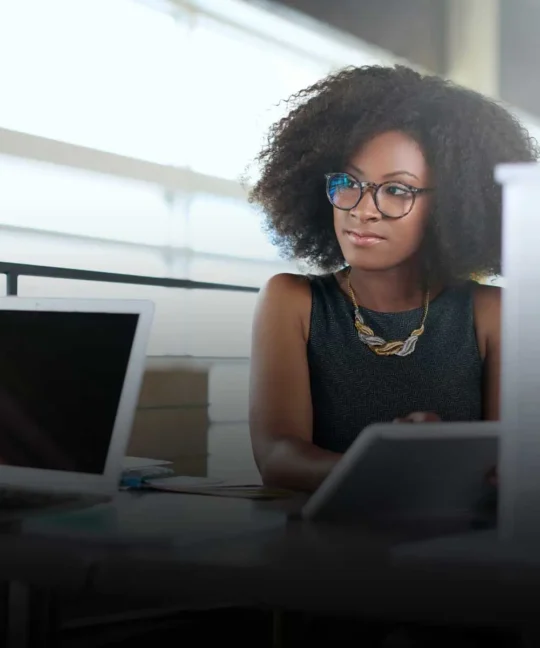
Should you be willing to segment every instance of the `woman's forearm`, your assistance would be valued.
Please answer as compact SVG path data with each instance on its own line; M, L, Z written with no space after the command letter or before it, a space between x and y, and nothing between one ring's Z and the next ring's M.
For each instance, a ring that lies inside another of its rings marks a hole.
M275 441L274 445L261 467L261 475L266 486L311 492L315 491L339 461L343 455L318 448L311 443L292 437L287 437Z

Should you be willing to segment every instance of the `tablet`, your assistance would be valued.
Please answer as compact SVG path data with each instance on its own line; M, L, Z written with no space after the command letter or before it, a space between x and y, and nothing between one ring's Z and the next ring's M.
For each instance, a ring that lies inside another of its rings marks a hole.
M498 461L499 422L468 422L463 423L379 424L366 427L320 487L308 500L302 508L301 517L306 520L354 522L392 522L421 520L466 518L472 514L486 488L486 474Z

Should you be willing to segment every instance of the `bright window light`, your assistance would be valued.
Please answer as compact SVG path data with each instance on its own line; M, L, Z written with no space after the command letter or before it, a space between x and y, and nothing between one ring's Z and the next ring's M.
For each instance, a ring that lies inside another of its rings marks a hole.
M261 215L244 201L228 200L213 196L202 195L194 198L189 209L189 222L188 227L189 247L197 252L225 255L240 258L247 258L265 260L280 260L277 250L272 246L262 229Z
M311 64L308 59L300 59L290 52L216 22L201 18L194 29L191 38L191 52L193 63L190 69L190 90L188 122L191 126L186 143L190 165L196 171L237 181L253 161L262 145L268 129L285 111L284 101L292 94L319 79L327 70Z
M0 107L0 126L107 151L164 163L182 163L182 146L175 134L175 126L181 118L183 99L176 83L185 65L186 27L167 14L130 0L0 0L0 84L2 88Z
M168 245L171 215L162 191L158 186L135 182L109 176L4 156L0 158L0 175L2 188L0 192L0 222L5 225L90 237L160 246Z

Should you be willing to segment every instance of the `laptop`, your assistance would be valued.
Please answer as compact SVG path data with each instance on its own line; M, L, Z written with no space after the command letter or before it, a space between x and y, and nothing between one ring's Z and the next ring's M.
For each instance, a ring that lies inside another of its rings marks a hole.
M401 525L435 524L461 527L490 516L490 499L495 491L488 478L489 471L498 463L499 422L458 423L386 424L371 425L361 433L328 477L302 507L301 516L304 520L385 525Z
M154 311L153 303L146 301L82 299L32 299L17 297L0 298L0 520L12 519L46 507L81 506L106 501L117 492L145 368L147 347Z

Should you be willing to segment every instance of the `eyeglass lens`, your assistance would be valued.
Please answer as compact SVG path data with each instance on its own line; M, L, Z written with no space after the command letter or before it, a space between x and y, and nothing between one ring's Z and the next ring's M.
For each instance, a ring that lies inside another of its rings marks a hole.
M374 197L377 208L385 216L397 218L404 216L411 210L414 200L414 193L403 184L395 182L389 182L379 185ZM328 197L333 205L342 210L351 210L359 203L363 193L362 185L353 178L347 174L332 174L328 179L327 186Z

